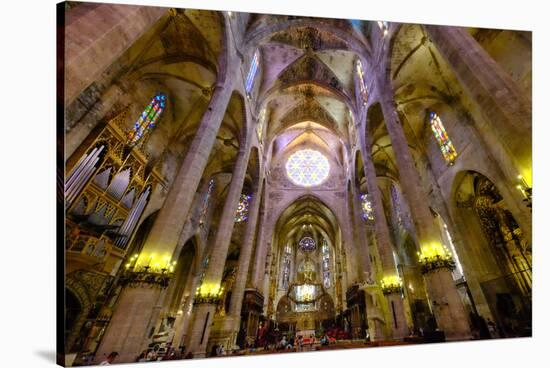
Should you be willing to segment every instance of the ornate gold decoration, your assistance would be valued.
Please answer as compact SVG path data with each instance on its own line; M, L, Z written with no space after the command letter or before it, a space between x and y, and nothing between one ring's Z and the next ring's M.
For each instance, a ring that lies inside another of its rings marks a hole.
M400 293L402 290L402 281L400 277L396 275L389 275L391 276L387 276L383 277L380 283L381 288L384 295L387 295L396 293Z
M455 267L455 263L453 259L450 251L444 246L438 243L432 243L434 244L426 245L422 246L421 251L417 253L419 257L419 262L421 266L421 271L423 274L437 270L443 268L447 268L451 270Z
M224 289L220 284L210 283L205 283L198 287L196 291L194 300L194 304L216 304L219 302L220 298L223 293Z

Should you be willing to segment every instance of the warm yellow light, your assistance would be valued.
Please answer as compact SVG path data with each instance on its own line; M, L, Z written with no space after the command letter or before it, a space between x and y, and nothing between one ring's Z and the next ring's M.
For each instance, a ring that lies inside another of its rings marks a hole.
M396 275L389 275L391 276L387 276L383 277L380 283L382 288L399 287L403 286L402 285L402 281L400 277Z
M196 294L203 297L217 297L221 295L223 291L223 287L220 286L220 284L206 283L203 284L197 288Z
M172 272L176 263L171 261L171 257L170 254L166 254L162 255L154 253L149 254L141 253L143 254L133 256L133 261L136 267L144 267L150 272L164 272L168 270Z
M451 255L450 251L442 245L438 243L433 243L431 244L422 246L420 252L417 252L420 260L423 261L423 260L428 261L434 260L437 258L451 259Z

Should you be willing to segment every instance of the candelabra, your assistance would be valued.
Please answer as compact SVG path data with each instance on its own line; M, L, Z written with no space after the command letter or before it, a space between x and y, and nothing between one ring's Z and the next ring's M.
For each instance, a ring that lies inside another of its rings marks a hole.
M383 294L386 295L397 293L400 293L402 290L402 281L400 277L396 275L391 275L393 276L385 276L380 282L380 284Z
M196 291L194 300L194 304L217 304L222 296L224 288L217 284L210 284L206 283L198 287Z
M423 274L442 268L447 268L451 270L455 268L455 263L452 257L451 253L447 248L440 244L433 244L431 245L423 246L420 252L417 253L419 257L419 262L421 266L421 270Z
M525 180L522 175L518 175L518 180L521 182L515 187L523 194L524 198L523 200L528 208L532 208L532 187L529 186Z
M121 277L121 284L125 286L141 286L145 285L156 286L163 288L167 287L172 276L176 265L176 261L171 261L169 256L164 258L164 262L162 264L156 260L155 256L151 255L147 264L143 265L138 262L139 257L136 253L128 261L125 265L125 270Z

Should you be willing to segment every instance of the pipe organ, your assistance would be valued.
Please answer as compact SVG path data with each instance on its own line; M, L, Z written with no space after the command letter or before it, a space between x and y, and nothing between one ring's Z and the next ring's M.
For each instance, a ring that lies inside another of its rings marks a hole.
M65 206L67 215L66 230L66 240L67 258L73 258L79 262L92 264L103 263L103 271L109 273L116 272L126 254L131 238L143 212L156 185L164 185L163 179L157 169L151 166L148 157L137 147L130 147L127 143L127 134L119 125L126 119L127 109L106 123L104 127L97 131L94 138L87 141L75 155L81 155L77 162L70 168L71 160L68 161L65 188Z

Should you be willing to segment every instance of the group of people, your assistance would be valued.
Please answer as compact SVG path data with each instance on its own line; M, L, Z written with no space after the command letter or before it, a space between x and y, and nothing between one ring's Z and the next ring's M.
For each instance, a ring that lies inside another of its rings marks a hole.
M498 329L496 323L491 320L490 318L486 319L480 315L472 313L470 313L470 326L474 339L490 339L497 338L501 337L502 333Z
M311 335L306 339L301 335L296 336L292 335L287 339L286 335L283 335L281 339L276 343L275 348L277 350L287 350L296 349L296 351L303 351L305 347L311 348L315 343L317 341L315 335ZM326 333L318 340L321 346L328 346L330 343L330 337Z
M228 354L227 353L225 349L223 344L217 345L219 344L215 344L214 346L213 344L210 355L212 357L224 356Z
M142 351L136 359L135 362L161 361L189 359L193 358L192 352L185 353L185 346L181 346L178 348L173 347L168 343L165 348L161 348L160 346L156 345L155 347Z

